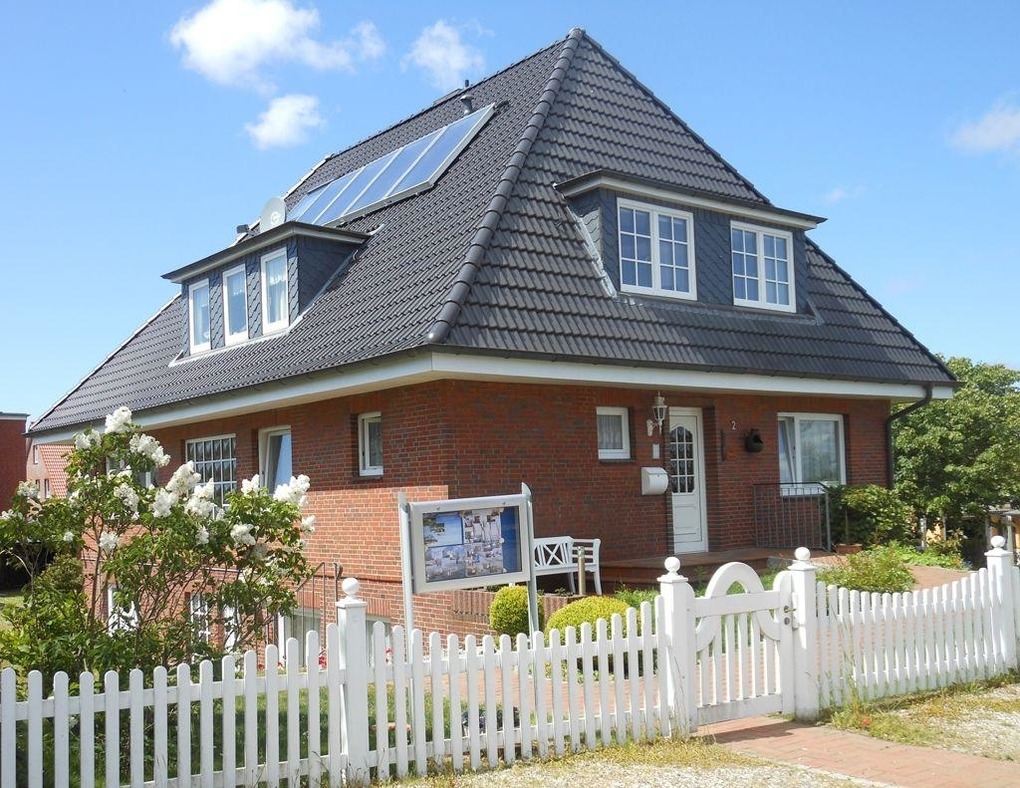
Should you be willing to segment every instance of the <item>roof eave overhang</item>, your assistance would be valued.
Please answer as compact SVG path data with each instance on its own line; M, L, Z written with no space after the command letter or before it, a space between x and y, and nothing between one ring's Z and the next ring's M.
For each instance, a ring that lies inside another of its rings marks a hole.
M566 197L573 197L602 187L631 196L660 199L729 214L752 220L771 222L796 229L811 230L827 219L821 217L758 203L729 198L656 180L605 170L595 170L554 185L556 189Z
M881 399L897 402L911 402L924 398L927 384L910 382L858 381L827 378L812 378L749 372L669 368L537 358L508 357L475 353L415 350L378 361L357 363L336 370L314 373L246 389L134 412L134 421L149 431L369 392L447 379L474 380L488 382L556 385L583 385L693 392L708 394L744 394ZM95 422L33 433L44 443L64 442ZM934 399L948 399L953 395L953 384L933 384Z
M165 274L163 278L176 283L180 283L260 250L286 241L293 237L315 238L355 245L359 245L369 238L367 234L297 222L287 222L272 229L254 236L188 265Z

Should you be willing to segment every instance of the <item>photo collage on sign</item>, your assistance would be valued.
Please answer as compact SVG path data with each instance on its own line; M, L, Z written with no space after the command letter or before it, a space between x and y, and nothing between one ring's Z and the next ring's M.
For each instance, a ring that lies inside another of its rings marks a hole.
M423 517L423 538L425 545L425 573L428 582L490 576L505 573L502 509L485 509L446 512L426 513Z

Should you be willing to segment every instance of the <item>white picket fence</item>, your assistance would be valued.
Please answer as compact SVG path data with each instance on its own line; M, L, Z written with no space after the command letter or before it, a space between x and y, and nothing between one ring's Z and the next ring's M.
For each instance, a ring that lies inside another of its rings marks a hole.
M689 734L700 724L778 710L807 718L856 694L869 699L997 675L1017 666L1020 575L1001 543L988 553L988 568L944 588L903 595L858 594L820 584L806 549L767 591L749 567L732 563L719 568L704 596L696 598L676 559L669 559L657 599L610 621L527 638L424 635L395 626L389 639L379 623L368 633L357 581L346 579L336 625L329 625L322 665L317 634L310 633L304 651L310 663L300 667L298 642L288 641L284 662L270 645L261 665L254 652L197 667L130 673L125 688L116 673L105 674L100 692L90 674L82 674L75 694L61 673L45 698L39 673L29 674L26 698L19 700L13 670L0 673L0 788L17 785L143 786L338 785L425 772L429 767L473 771L515 761L657 737Z

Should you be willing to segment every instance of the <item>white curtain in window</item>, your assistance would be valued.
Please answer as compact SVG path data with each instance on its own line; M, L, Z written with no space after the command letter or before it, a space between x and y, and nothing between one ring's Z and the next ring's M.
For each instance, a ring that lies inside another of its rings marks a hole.
M279 258L268 263L266 267L267 285L267 322L273 324L285 321L287 317L287 295L286 262L285 258Z
M840 477L838 423L831 420L817 420L801 419L799 423L800 431L802 483L839 481Z
M790 484L796 481L793 432L793 420L789 418L780 418L778 424L778 446L780 483Z
M623 433L623 420L618 414L598 414L597 419L598 449L618 450L624 447Z

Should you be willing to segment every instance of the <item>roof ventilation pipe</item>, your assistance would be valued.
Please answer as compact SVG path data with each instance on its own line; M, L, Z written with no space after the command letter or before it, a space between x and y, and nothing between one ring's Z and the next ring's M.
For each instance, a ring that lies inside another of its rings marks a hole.
M474 95L469 88L470 82L466 78L464 86L465 90L461 95L460 99L463 109L463 115L469 115L474 111L473 106Z

